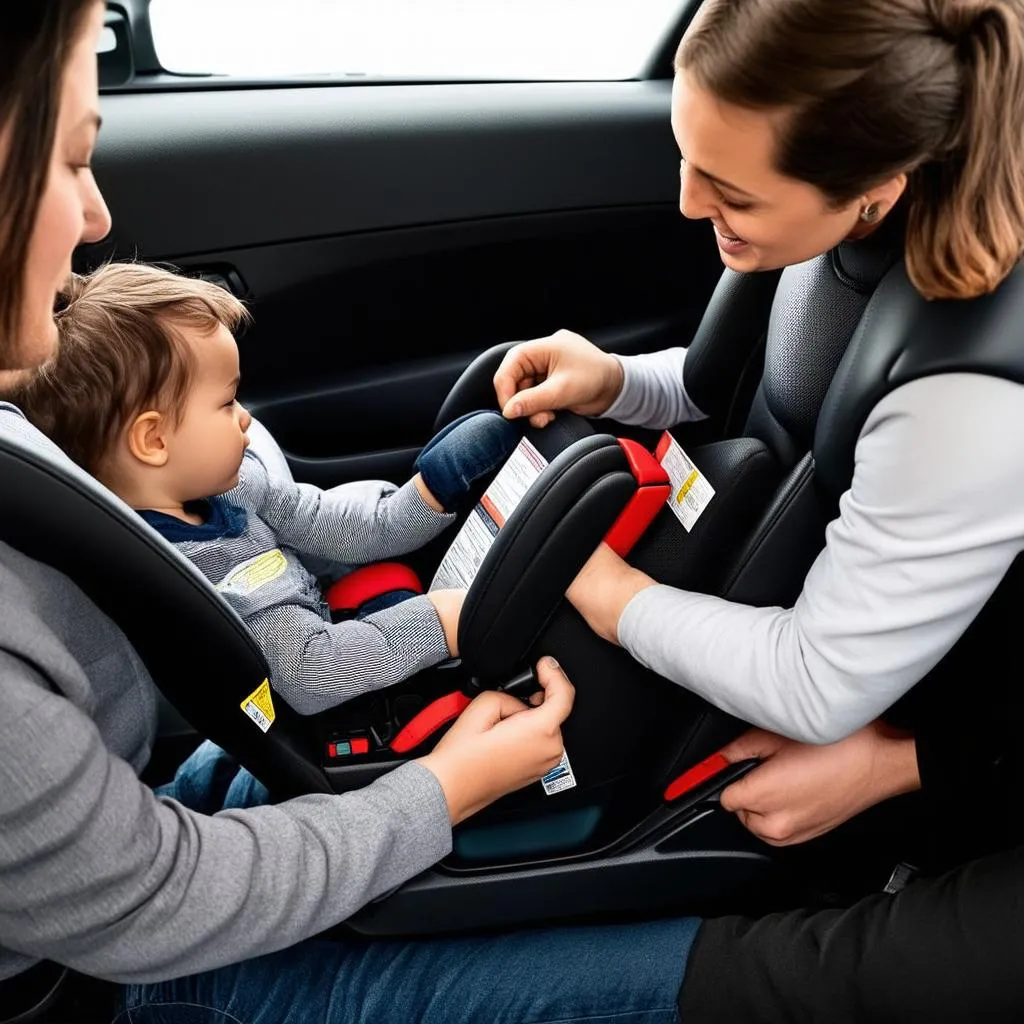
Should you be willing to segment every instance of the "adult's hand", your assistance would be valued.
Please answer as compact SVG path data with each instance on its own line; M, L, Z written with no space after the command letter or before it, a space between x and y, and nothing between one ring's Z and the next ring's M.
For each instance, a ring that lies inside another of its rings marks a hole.
M800 843L824 834L869 807L891 797L920 788L914 740L876 721L837 743L821 746L799 743L760 729L752 729L721 751L730 762L757 757L765 762L722 791L721 806L735 813L743 824L762 840L776 847Z
M574 689L562 670L552 658L542 658L537 664L537 677L543 691L533 697L531 708L511 695L494 691L482 694L469 705L432 752L418 760L438 778L446 799L452 824L458 823L504 795L536 781L557 765L564 751L561 728L573 705Z
M553 421L556 410L567 409L582 415L599 415L607 410L621 391L624 375L620 362L578 334L565 330L560 330L548 337L522 343L507 352L494 378L498 404L508 419L528 417L534 427L541 428Z

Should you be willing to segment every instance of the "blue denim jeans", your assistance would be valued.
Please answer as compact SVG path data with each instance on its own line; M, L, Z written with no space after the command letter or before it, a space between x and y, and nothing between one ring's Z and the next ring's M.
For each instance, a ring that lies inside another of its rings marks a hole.
M699 923L693 918L649 923L543 929L492 935L420 940L312 940L270 955L183 979L157 984L127 986L115 1024L446 1024L577 1024L678 1024L677 999L687 955Z
M460 503L475 482L501 465L515 449L522 437L523 425L510 422L494 411L478 411L463 415L449 424L430 440L416 459L415 468L421 475L426 486L447 512L457 511Z
M677 997L700 919L684 918L644 923L550 928L421 940L370 940L352 934L333 939L312 939L282 951L197 975L160 983L127 986L120 991L117 1024L475 1024L678 1024ZM258 804L262 788L254 779L227 778L238 765L212 744L204 743L164 791L186 803L198 792L206 810L216 791ZM205 780L217 781L204 791Z
M177 770L173 781L154 789L156 795L172 797L192 810L205 814L213 814L220 810L257 806L269 802L269 793L266 787L224 751L210 741L204 741Z
M369 600L359 607L354 617L357 620L361 620L374 613L394 606L419 595L409 590L396 590L387 592Z

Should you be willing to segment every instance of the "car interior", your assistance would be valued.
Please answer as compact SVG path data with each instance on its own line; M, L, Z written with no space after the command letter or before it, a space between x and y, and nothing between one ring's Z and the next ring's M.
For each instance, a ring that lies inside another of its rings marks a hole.
M1024 315L1024 275L1018 269L996 293L967 303L926 302L911 288L900 255L898 226L786 270L743 275L722 268L711 230L678 214L677 154L669 125L672 53L698 2L684 2L642 75L626 81L335 83L173 79L156 60L143 0L108 4L117 46L106 58L96 176L114 215L112 236L77 253L79 271L111 258L165 263L216 282L247 301L255 321L241 338L242 400L281 449L281 471L324 488L359 479L407 480L418 451L435 431L466 411L495 407L492 376L510 345L567 327L624 356L688 345L685 388L708 419L671 430L716 494L690 532L664 507L664 481L650 468L661 433L568 414L526 434L549 464L498 534L470 588L459 628L461 661L307 718L273 695L274 722L264 731L243 710L269 672L254 638L201 574L91 478L7 440L0 441L0 520L6 541L68 573L121 627L140 652L162 695L161 731L146 781L162 783L202 736L222 745L281 799L303 793L349 791L430 750L472 696L490 688L528 695L536 658L553 653L576 686L576 705L563 731L577 786L548 796L539 783L505 798L456 828L451 856L339 925L373 936L421 935L552 922L762 909L834 900L880 886L904 853L908 815L883 811L797 850L778 850L758 841L716 803L721 789L753 764L724 765L715 752L747 727L596 637L562 595L600 540L615 537L629 561L660 582L753 605L791 607L852 478L856 440L869 412L890 390L927 374L966 370L1024 381L1018 342ZM964 669L1006 629L1022 582L1016 564L982 616L925 681L964 703ZM103 993L79 982L18 1020L102 1019ZM401 562L428 582L454 535L452 530Z

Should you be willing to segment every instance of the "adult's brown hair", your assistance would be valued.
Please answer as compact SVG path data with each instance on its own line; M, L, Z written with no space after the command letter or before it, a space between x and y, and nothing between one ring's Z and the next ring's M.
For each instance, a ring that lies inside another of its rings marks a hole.
M781 173L816 186L839 206L898 174L908 173L906 255L909 276L920 293L929 298L968 298L994 290L1024 253L1024 0L707 0L676 54L676 67L722 100L748 109L783 110L775 163Z
M5 5L0 28L0 256L0 365L7 365L1 354L11 345L19 325L28 250L46 182L55 136L64 69L71 49L88 13L97 0L27 0Z

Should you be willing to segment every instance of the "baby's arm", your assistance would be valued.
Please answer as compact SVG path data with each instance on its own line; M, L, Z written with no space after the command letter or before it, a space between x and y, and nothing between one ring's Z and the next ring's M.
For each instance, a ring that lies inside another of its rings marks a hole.
M268 660L273 688L300 714L313 715L364 693L393 685L457 653L456 639L462 592L440 591L428 596L419 596L361 619L330 624L313 611L297 605L276 605L249 616L246 621Z
M499 467L518 445L522 430L491 410L467 414L447 426L424 447L416 462L417 476L400 488L377 480L344 485L325 491L310 485L273 481L256 455L246 453L239 484L228 497L258 513L284 543L303 553L349 563L361 563L400 555L423 546L454 520L454 513L477 481Z
M238 486L226 498L255 512L270 526L281 542L302 553L353 564L359 564L400 555L421 547L440 533L456 518L428 506L412 479L400 488L384 481L369 481L345 484L326 490L311 485L271 479L257 455L246 453Z

